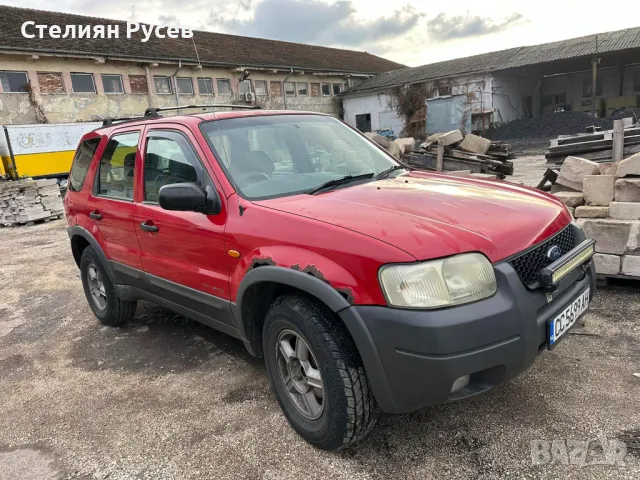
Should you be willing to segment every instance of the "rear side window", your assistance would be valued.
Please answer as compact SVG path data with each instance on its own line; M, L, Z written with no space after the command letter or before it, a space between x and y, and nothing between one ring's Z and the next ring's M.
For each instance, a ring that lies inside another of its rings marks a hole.
M74 157L69 177L69 189L77 192L82 189L91 162L100 142L100 137L97 137L81 142Z
M134 175L137 146L140 133L137 132L114 135L109 141L101 158L97 187L97 194L103 196L126 200L133 200L134 182Z

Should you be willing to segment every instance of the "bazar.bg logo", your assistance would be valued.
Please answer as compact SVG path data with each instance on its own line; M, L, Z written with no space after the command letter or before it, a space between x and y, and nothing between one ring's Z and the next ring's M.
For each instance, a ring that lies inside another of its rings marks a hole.
M530 442L531 452L531 460L533 465L570 465L580 467L596 465L625 466L624 459L627 453L627 446L625 442L616 439L608 440L604 435L595 439L585 440L562 439L549 441L545 440L534 440Z

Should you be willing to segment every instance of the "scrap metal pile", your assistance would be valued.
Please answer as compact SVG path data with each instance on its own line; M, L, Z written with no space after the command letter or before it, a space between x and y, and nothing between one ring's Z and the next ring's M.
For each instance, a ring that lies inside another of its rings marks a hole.
M459 129L448 132L435 134L428 137L426 142L414 151L405 153L402 158L408 165L427 170L437 170L437 156L438 144L442 145L444 150L443 161L443 171L469 171L473 173L491 175L501 179L513 174L513 162L508 161L516 157L511 150L510 144L491 140L472 134L463 135Z

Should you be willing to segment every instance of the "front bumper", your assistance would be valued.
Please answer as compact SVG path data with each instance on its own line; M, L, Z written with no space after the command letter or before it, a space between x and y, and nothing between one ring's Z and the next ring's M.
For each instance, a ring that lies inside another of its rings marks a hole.
M378 306L354 306L340 312L358 347L377 401L383 410L396 413L409 412L428 405L439 404L472 396L486 391L526 370L548 345L547 323L590 285L592 297L595 292L595 268L592 261L585 270L577 269L560 281L550 303L542 289L530 290L526 288L512 267L505 262L494 266L498 288L494 296L471 304L434 311L405 310ZM469 385L458 392L450 393L455 380L465 375L470 375Z

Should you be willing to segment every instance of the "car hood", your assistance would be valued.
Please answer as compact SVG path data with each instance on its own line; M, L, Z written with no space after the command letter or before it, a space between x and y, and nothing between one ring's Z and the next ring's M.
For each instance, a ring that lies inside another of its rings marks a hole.
M404 250L419 260L435 258L471 251L483 252L492 262L497 262L540 242L560 230L571 221L571 216L560 201L545 193L505 182L458 177L434 173L412 172L395 177L352 186L314 195L298 195L254 202L266 207L343 227L380 240Z

